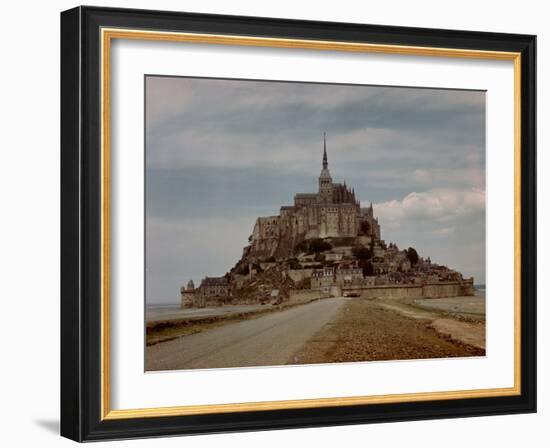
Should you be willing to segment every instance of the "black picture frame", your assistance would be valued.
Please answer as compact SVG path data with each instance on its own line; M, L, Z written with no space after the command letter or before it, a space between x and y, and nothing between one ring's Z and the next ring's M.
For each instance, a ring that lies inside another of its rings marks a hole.
M526 35L293 20L92 7L78 7L61 13L61 360L61 435L79 441L307 427L536 412L536 61L536 36ZM521 53L521 325L521 394L513 396L291 409L175 416L111 419L101 419L101 205L100 100L101 96L100 31L101 27L191 32L214 34L382 44L511 52Z

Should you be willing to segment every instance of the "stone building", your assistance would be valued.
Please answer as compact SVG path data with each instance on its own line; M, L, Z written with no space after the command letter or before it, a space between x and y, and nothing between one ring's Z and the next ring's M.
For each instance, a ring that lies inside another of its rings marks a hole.
M335 273L335 269L332 267L325 267L323 268L314 270L311 274L311 289L318 290L327 295L330 291L330 287L334 285Z
M340 266L336 267L325 267L313 270L311 274L311 289L318 290L323 293L328 294L333 286L342 287L357 285L361 285L363 282L364 276L361 268L353 266L351 267L345 267Z
M354 285L361 284L364 278L362 269L358 267L339 267L335 272L335 283L340 286L349 286Z
M203 307L209 305L213 305L222 304L224 300L230 296L229 283L226 277L205 277L198 288L195 288L192 279L188 282L187 287L181 287L181 307Z
M334 183L329 170L325 136L323 142L323 151L322 168L318 180L318 191L314 193L297 193L294 197L294 204L290 206L282 206L278 215L257 218L250 240L251 244L245 251L250 258L264 258L272 256L285 257L290 256L295 245L306 239L319 238L332 238L366 236L368 241L380 239L380 227L378 221L374 216L372 202L368 208L361 208L360 203L356 198L354 189L349 187L345 183Z
M201 282L199 289L199 294L203 297L207 299L214 299L227 298L229 295L229 284L227 279L224 275L224 277L205 277Z

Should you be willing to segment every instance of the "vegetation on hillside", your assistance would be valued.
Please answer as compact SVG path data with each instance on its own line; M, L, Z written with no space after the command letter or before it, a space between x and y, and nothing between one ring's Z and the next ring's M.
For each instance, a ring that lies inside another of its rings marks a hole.
M304 240L297 244L294 249L295 253L299 253L318 254L332 249L333 246L327 241L319 238L313 238L315 239Z
M419 256L417 252L414 248L410 247L406 250L407 257L409 260L412 266L414 266L418 263L419 259Z

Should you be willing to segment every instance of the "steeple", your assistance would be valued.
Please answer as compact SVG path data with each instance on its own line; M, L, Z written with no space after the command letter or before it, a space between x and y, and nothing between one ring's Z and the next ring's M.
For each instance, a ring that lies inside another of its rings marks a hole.
M333 195L332 180L328 167L328 161L326 149L326 133L324 133L323 140L323 166L319 178L319 197L321 202L325 203L329 203L332 199Z
M323 160L323 167L325 170L328 166L328 163L326 147L326 132L324 132L324 143Z

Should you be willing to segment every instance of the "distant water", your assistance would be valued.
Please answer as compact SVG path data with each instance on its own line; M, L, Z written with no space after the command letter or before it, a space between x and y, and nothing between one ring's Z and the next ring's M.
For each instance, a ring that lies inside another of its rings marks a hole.
M474 285L474 288L479 291L481 292L485 292L486 286L485 284L477 284L479 285Z
M146 306L147 310L156 311L168 310L180 308L180 304L178 303L166 303L164 304L146 304Z

